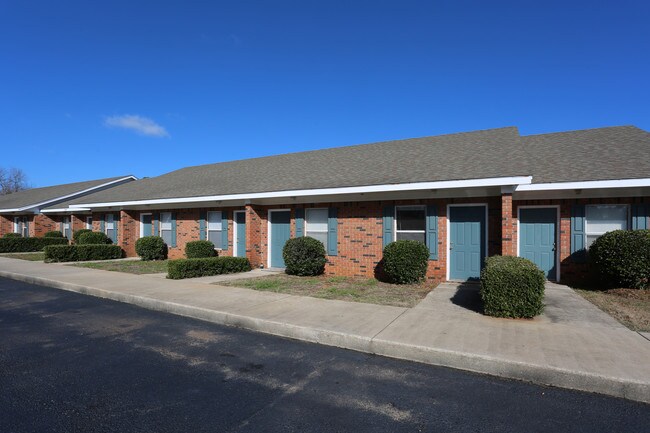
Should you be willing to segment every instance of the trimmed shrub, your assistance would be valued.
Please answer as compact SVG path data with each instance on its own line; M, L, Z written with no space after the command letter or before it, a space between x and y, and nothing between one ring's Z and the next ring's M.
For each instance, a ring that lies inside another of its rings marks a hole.
M202 258L213 257L217 255L217 254L214 248L214 244L210 241L204 240L197 241L192 241L187 243L185 247L185 254L187 258Z
M84 244L80 245L54 245L45 247L45 262L63 262L80 261L117 259L122 258L123 254L122 248L116 245L102 244Z
M515 318L531 318L542 313L543 307L545 275L532 261L521 257L506 256L493 256L486 259L485 266L481 273L481 283L480 294L483 301L484 313L489 316Z
M311 237L306 236L288 239L283 248L283 257L286 267L285 272L290 275L307 276L313 276L323 273L326 260L326 253L322 242Z
M4 237L0 239L0 253L29 252L33 252L42 251L45 246L52 245L68 245L68 239L64 238L58 238L30 237L26 238L18 237Z
M7 233L2 237L5 238L22 238L22 235L19 233Z
M246 272L252 270L248 258L223 256L221 257L199 258L171 260L168 263L168 274L167 278L174 279L179 279L200 277L232 273Z
M410 284L420 282L425 278L430 254L428 247L421 242L410 240L398 240L387 245L383 251L383 272L389 281L396 284Z
M90 244L111 244L112 240L103 232L97 232L89 231L91 232L82 233L78 238L77 242L79 245Z
M168 249L161 236L145 236L137 240L135 244L135 251L141 259L146 261L155 260L163 260L167 258Z
M650 288L650 230L617 230L606 233L595 240L591 245L588 253L591 266L601 278L601 282L603 282L608 286L626 288Z
M43 237L48 238L62 238L63 236L62 232L60 231L47 231L43 236Z
M92 230L88 229L79 229L73 233L73 242L76 244L80 243L79 242L79 237L83 234L92 232Z

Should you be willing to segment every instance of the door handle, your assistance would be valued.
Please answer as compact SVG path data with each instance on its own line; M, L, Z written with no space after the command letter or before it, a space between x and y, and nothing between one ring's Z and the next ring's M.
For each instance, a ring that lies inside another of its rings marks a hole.
M556 244L554 241L552 251L556 251Z
M453 248L453 243L450 243L450 248L448 249L452 250Z

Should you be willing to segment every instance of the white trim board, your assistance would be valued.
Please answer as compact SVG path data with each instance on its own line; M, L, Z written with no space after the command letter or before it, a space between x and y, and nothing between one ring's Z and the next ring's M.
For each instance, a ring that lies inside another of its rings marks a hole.
M560 205L522 205L517 207L517 236L516 251L517 257L521 257L520 252L520 210L523 208L536 208L540 209L549 208L556 208L556 237L555 241L556 247L555 246L556 266L556 282L561 281L560 277L561 273L561 262L560 258L562 245L561 244L561 220Z
M623 179L591 181L571 182L544 183L534 184L518 184L515 188L515 192L524 191L549 191L554 190L579 189L612 188L648 187L650 187L650 178L640 178L638 179Z
M442 181L396 184L373 185L350 187L280 191L193 197L183 197L159 199L137 200L114 202L102 202L71 205L72 210L78 207L107 207L164 204L181 203L197 203L215 201L238 200L248 200L268 198L276 198L347 194L358 194L380 192L392 192L437 189L465 188L499 186L530 184L533 176L518 176L516 177L506 177Z
M115 184L130 179L137 180L137 177L133 176L128 176L109 182L69 194L51 199L38 203L31 204L23 207L11 209L0 209L0 213L11 212L19 212L34 208L38 208L49 203L60 201L76 196L94 191L94 190ZM58 211L53 209L54 210L50 210L42 211L44 213Z

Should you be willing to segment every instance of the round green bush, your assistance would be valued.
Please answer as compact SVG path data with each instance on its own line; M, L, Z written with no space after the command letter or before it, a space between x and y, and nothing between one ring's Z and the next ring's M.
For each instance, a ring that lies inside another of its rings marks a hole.
M285 272L290 275L307 276L313 276L323 273L326 260L326 255L323 243L311 237L298 237L287 240L283 248L283 257L286 267Z
M135 244L135 251L142 260L150 261L148 260L163 260L167 258L167 247L162 238L158 236L146 236L137 240Z
M102 232L89 232L83 233L79 235L77 243L80 245L87 244L111 244L112 240L108 236Z
M2 237L5 238L20 238L23 236L19 233L7 233Z
M200 240L198 241L192 241L187 243L185 247L185 253L187 258L202 258L213 257L217 255L212 242L207 240Z
M92 230L88 229L79 229L73 233L73 242L76 244L80 243L79 242L79 238L82 234L92 232Z
M588 253L591 266L601 278L602 282L608 286L624 288L650 288L650 230L636 230L632 231L618 230L606 233L598 238L591 244Z
M489 316L515 318L531 318L542 313L543 305L545 274L531 261L522 257L506 256L493 256L486 259L485 266L481 273L481 283L480 294L483 301L484 313Z
M421 242L410 240L398 240L387 245L383 251L383 272L390 282L397 284L410 284L420 282L425 278L427 269L430 252L427 246Z
M43 237L50 238L59 238L63 237L63 235L61 231L47 231L43 236Z

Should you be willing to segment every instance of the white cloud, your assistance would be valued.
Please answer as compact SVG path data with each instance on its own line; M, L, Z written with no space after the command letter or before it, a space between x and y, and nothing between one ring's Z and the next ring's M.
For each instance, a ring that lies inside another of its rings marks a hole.
M111 127L121 128L131 130L141 135L157 137L168 137L170 136L166 129L152 120L148 118L137 115L121 115L117 116L112 116L105 118L104 125Z

